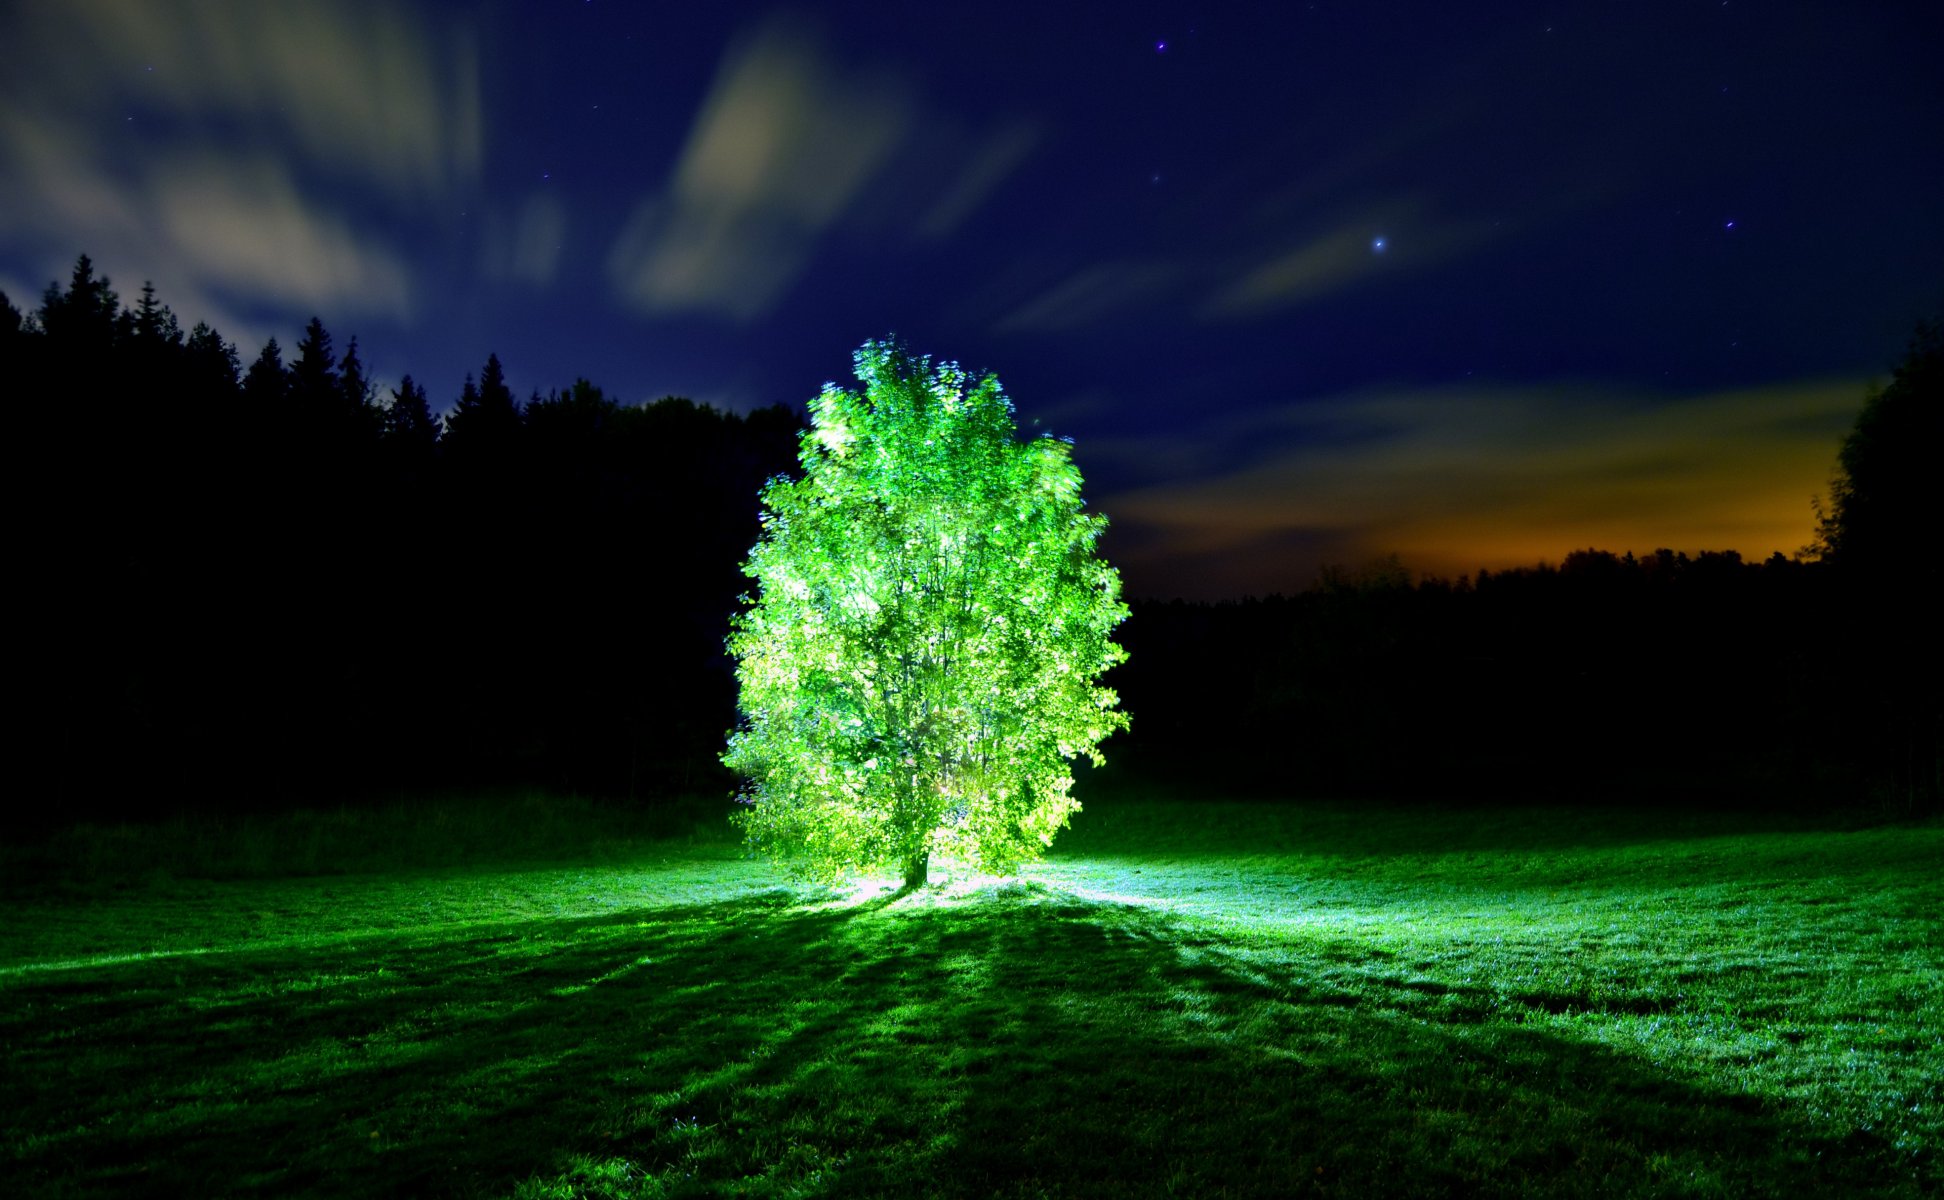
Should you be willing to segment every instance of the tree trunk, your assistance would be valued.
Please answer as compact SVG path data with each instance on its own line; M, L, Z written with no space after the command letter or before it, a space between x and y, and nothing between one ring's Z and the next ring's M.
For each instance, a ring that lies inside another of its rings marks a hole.
M916 856L906 862L904 872L904 886L908 889L923 887L927 884L929 851L920 851Z

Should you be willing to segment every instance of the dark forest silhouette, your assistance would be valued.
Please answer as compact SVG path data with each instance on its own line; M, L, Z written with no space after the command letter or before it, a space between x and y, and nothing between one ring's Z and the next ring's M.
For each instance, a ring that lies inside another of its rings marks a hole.
M1944 481L1936 467L1944 445L1944 319L1921 323L1890 383L1873 391L1841 449L1827 507L1820 506L1815 540L1800 556L1748 563L1736 552L1619 554L1587 548L1561 562L1450 580L1417 580L1393 558L1353 570L1329 569L1305 595L1210 605L1136 603L1122 639L1131 657L1117 682L1135 722L1136 769L1202 771L1226 765L1231 786L1264 790L1384 791L1487 797L1512 792L1557 799L1862 803L1879 811L1910 811L1944 797L1944 557Z
M235 349L204 324L185 334L149 288L127 309L83 257L65 290L50 288L37 314L0 314L0 373L14 399L16 459L23 463L22 558L14 576L30 610L17 619L24 756L34 791L55 814L140 812L159 805L264 806L421 787L516 783L640 796L703 783L733 715L733 678L721 648L728 614L745 585L738 565L757 535L756 494L762 480L793 465L799 418L782 406L736 416L676 398L624 407L585 379L519 404L490 356L440 433L425 387L408 377L380 403L351 340L341 350L316 319L287 359L274 340L243 370Z
M250 363L206 324L185 332L149 286L127 307L86 259L29 314L0 299L0 375L12 400L19 499L15 686L21 816L60 819L200 808L262 808L433 788L520 785L639 797L730 787L715 758L735 717L733 676L723 646L766 477L793 469L801 417L780 405L737 416L677 398L623 406L586 380L518 401L490 354L441 423L427 387L409 376L378 397L352 337L341 348L317 318L289 354L272 339ZM1138 601L1121 637L1132 658L1112 676L1135 726L1109 746L1110 770L1172 772L1227 788L1640 798L1710 795L1935 798L1939 789L1937 482L1941 335L1931 324L1845 444L1830 503L1808 560L1576 551L1561 565L1418 582L1395 561L1330 572L1307 594L1211 605Z
M1187 769L1193 746L1228 746L1229 787L1275 791L1377 792L1653 802L1809 800L1887 790L1904 799L1924 781L1903 763L1900 727L1893 738L1880 704L1863 702L1872 668L1846 651L1860 614L1842 580L1820 565L1781 558L1747 564L1735 552L1634 556L1586 549L1562 562L1459 579L1416 581L1392 560L1358 571L1327 571L1318 586L1303 595L1208 605L1137 602L1123 640L1142 669L1122 681L1123 700L1138 722L1137 770Z

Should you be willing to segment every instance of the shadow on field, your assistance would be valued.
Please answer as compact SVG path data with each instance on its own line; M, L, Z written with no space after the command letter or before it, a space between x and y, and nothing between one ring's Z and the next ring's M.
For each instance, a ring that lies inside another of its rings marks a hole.
M1362 1194L1895 1192L1877 1145L1825 1141L1782 1110L1694 1086L1624 1056L1518 1026L1519 1010L1395 1004L1256 971L1242 953L1141 909L1093 904L1035 886L1013 886L954 902L928 895L855 909L805 907L780 894L723 905L374 938L354 946L222 954L13 976L0 983L0 1040L10 1053L0 1103L10 1115L0 1192L45 1195L398 1195L863 1194L892 1195Z

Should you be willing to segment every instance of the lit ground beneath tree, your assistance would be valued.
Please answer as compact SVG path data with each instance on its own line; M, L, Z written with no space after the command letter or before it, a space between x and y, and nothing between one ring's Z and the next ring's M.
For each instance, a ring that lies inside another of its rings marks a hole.
M1834 831L1778 820L1525 810L1460 813L1411 806L1105 804L1092 805L1048 861L1009 883L956 878L921 892L792 890L715 834L609 848L582 866L487 865L291 878L76 880L11 892L0 945L0 1039L7 1046L0 1191L40 1195L817 1195L1928 1194L1944 1183L1936 1148L1944 1142L1944 825Z

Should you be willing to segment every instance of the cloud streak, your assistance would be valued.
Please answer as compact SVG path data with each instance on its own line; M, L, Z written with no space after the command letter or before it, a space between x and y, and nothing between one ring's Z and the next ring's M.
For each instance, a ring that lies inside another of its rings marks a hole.
M1153 302L1181 280L1186 269L1158 260L1119 260L1079 269L999 319L993 327L1000 332L1061 332L1080 328Z
M1296 405L1203 432L1170 460L1183 477L1104 496L1100 506L1129 531L1132 570L1193 558L1214 564L1203 577L1210 594L1299 589L1323 561L1356 561L1394 551L1415 569L1447 574L1535 563L1585 546L1622 551L1736 549L1754 558L1798 549L1811 534L1810 496L1825 486L1839 439L1862 402L1860 380L1787 384L1673 399L1575 388L1461 389L1352 395ZM1151 449L1094 441L1091 455L1151 462ZM1208 463L1236 461L1236 445L1260 447L1233 469L1208 469Z
M1018 120L977 135L929 110L912 85L893 73L860 71L835 59L812 30L793 20L773 17L730 48L700 109L666 187L638 203L610 251L607 270L618 295L639 311L653 315L701 313L744 324L772 312L808 270L825 239L842 228L890 230L895 237L941 239L961 227L1028 158L1040 140L1035 126Z
M1435 218L1421 201L1403 201L1374 206L1257 263L1210 297L1201 311L1206 318L1248 317L1315 301L1385 275L1431 266L1466 254L1490 239L1490 227L1481 222Z
M195 264L200 281L243 295L275 295L320 309L343 308L404 318L412 311L407 271L394 256L363 243L343 222L307 203L287 174L268 161L244 165L212 159L201 163L178 162L159 172L151 193L160 226L174 248Z
M568 220L565 207L551 195L537 194L529 197L513 217L497 214L488 217L481 266L482 272L488 279L521 283L534 287L547 287L557 278L565 248Z
M215 320L235 334L230 306L408 317L414 305L406 259L368 227L377 212L410 220L444 209L477 178L481 149L477 56L467 36L440 32L391 6L341 0L278 7L239 0L191 0L166 6L97 0L20 7L0 21L0 37L10 48L0 107L0 238L49 256L39 268L64 276L70 255L84 249L119 275L156 278L186 317Z
M99 119L135 109L190 127L210 141L247 139L261 145L293 146L302 162L414 199L441 196L476 177L482 154L477 52L470 39L456 32L443 39L395 6L336 0L277 6L248 0L192 0L162 5L116 0L64 0L62 4L24 6L23 25L14 34L36 50L35 94L58 99L58 109Z
M745 322L768 311L805 268L818 235L836 223L908 133L913 103L889 80L854 79L832 68L814 37L792 24L772 21L730 52L696 120L665 195L639 205L610 255L609 270L621 295L647 313L702 311Z
M998 188L1020 168L1041 142L1040 132L1031 124L1020 122L996 130L967 151L950 185L930 206L918 222L918 233L927 238L944 238L956 232Z

